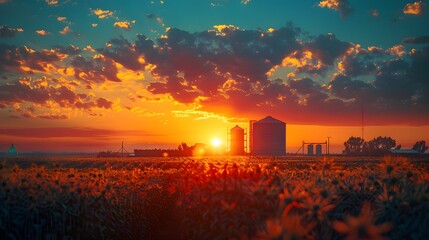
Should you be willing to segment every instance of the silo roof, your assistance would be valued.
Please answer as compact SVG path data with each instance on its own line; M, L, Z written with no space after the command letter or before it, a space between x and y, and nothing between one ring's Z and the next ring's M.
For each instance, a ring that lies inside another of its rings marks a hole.
M273 116L268 116L254 123L271 123L269 124L276 123L280 123L285 124L285 123L272 117Z
M243 128L242 128L237 125L230 130L234 130L238 129L243 130Z

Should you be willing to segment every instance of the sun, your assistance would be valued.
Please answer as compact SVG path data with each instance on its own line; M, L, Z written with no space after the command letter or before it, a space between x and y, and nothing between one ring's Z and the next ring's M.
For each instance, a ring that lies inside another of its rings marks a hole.
M219 147L222 143L223 142L219 139L217 138L213 138L215 139L212 139L211 144L213 147Z

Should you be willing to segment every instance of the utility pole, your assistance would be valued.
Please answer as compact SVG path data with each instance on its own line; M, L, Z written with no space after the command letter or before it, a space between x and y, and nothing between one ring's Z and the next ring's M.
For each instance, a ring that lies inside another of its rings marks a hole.
M362 106L361 111L361 119L362 117L361 122L362 120L361 125L361 136L363 140L364 138L364 110Z

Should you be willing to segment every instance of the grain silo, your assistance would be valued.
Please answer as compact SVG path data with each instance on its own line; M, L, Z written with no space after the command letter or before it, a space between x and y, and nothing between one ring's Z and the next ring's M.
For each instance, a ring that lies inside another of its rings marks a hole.
M250 127L251 131L250 135L251 143L250 147L252 156L253 155L281 156L286 154L286 123L285 123L270 116L268 116L262 120L256 121L250 121L251 126Z
M244 129L236 125L235 127L230 130L230 154L233 155L244 155L245 151L244 152L245 147L244 142L245 144L245 134Z
M313 144L309 144L307 147L307 154L309 155L313 155L314 153L314 145Z
M321 144L317 144L316 147L316 155L320 155L318 156L322 155L322 145Z

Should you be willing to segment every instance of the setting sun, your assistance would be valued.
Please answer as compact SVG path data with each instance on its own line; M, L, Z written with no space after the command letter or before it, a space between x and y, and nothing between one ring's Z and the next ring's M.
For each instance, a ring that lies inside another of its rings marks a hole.
M214 147L219 147L222 143L223 142L219 139L218 138L214 138L211 142L211 145Z

